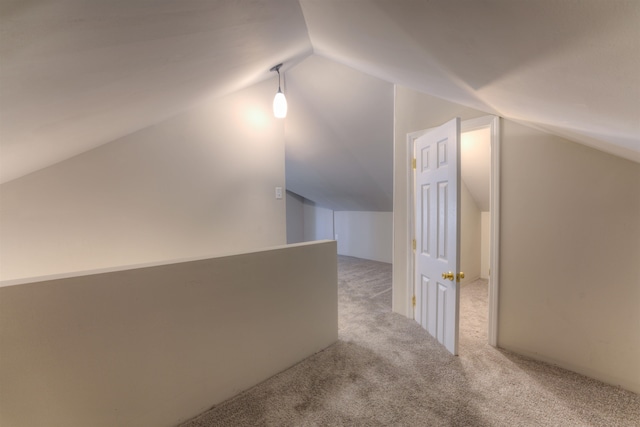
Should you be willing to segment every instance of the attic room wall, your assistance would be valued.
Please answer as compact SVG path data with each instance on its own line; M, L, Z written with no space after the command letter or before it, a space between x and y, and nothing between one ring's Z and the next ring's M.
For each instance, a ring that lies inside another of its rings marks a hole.
M293 243L317 240L331 240L336 239L338 243L338 254L390 263L392 262L393 212L334 211L317 206L310 201L288 190L287 195L287 243Z
M304 242L304 212L303 208L304 198L290 191L286 191L286 221L287 243L290 244Z
M640 393L640 336L638 332L640 317L640 219L640 164L599 151L502 119L501 146L501 220L498 346L557 365ZM406 134L441 124L456 116L467 119L486 114L396 86L394 145L394 236L393 310L409 317L413 314L406 302L407 266L410 244L406 235L406 195L408 171Z
M640 393L640 220L640 165L503 119L501 155L501 246L498 343L500 347L543 360Z
M472 282L480 277L481 257L481 213L466 185L463 180L461 184L461 206L460 213L461 217L460 244L460 271L465 272L465 278L460 281L462 285Z
M274 186L284 187L284 124L272 116L273 82L268 81L220 99L207 102L198 107L66 161L4 184L0 188L0 273L2 279L10 279L254 249L286 243L285 201L274 199Z
M334 227L333 210L317 206L311 201L291 191L287 191L287 243L296 243L320 240L334 240Z
M488 279L490 271L490 228L491 212L481 212L481 272L480 276L484 279Z
M333 210L321 207L306 199L303 205L304 221L304 235L305 241L326 240L333 240L334 228Z
M406 195L408 185L409 165L407 160L407 134L413 132L441 125L455 117L460 117L464 120L484 116L488 113L466 107L434 97L397 85L395 90L394 123L394 178L393 201L393 311L404 315L413 319L413 309L408 305L407 284L410 279L407 274L408 264L407 260L411 250L411 243L405 231L407 227L407 211L408 201Z
M392 263L393 212L334 211L336 238L338 242L338 254L388 263Z

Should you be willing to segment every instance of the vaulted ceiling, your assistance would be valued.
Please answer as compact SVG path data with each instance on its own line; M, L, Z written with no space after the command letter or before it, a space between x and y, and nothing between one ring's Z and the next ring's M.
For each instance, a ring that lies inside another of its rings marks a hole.
M0 120L3 182L68 158L163 120L196 104L205 98L225 95L273 76L268 70L277 62L292 62L313 53L298 0L253 1L153 0L3 0L0 4Z
M314 54L286 74L288 98L291 107L285 123L286 149L286 174L287 188L321 206L335 210L391 211L393 203L393 115L394 92L392 84Z
M391 197L391 164L393 83L515 120L636 161L640 161L640 3L636 0L524 1L502 0L359 0L110 0L1 0L0 13L0 182L5 182L63 160L163 120L209 97L219 97L275 76L268 69L282 61L291 109L286 121L288 186L302 195L334 209L389 210ZM353 205L348 201L366 193L365 202Z

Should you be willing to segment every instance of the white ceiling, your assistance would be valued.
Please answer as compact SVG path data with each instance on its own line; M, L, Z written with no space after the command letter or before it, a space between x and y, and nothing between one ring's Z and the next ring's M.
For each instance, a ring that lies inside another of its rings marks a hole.
M286 185L288 189L313 201L320 206L336 210L392 211L393 201L393 85L322 57L314 55L306 59L286 74L286 91L288 95L289 111L285 124L286 146Z
M571 138L640 162L640 2L636 0L588 0L570 1L546 0L524 1L503 0L361 1L324 1L302 0L301 4L315 53L375 76L478 109L562 133Z
M640 162L640 2L636 0L524 1L503 0L359 1L327 0L171 0L3 0L0 6L0 182L5 182L55 163L165 119L200 102L203 98L223 95L275 76L268 68L283 61L291 114L286 120L287 150L287 185L300 194L333 209L390 210L391 172L391 129L386 128L392 106L385 104L393 83L545 129L602 150Z
M0 4L0 79L1 183L63 160L163 120L188 108L208 97L225 95L274 76L268 69L285 59L290 65L313 52L298 0L249 1L161 0L3 0Z

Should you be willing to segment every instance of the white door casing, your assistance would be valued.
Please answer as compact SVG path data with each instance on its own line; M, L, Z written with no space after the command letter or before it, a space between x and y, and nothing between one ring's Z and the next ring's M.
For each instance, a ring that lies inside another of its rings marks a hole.
M491 183L490 204L491 216L490 261L488 326L488 343L496 348L498 344L498 316L500 257L500 124L500 117L490 115L461 121L461 133L486 128L490 130L491 140ZM415 180L413 168L410 168L411 172L406 175L407 183L407 192L406 227L407 245L410 246L415 234ZM414 251L410 251L410 255L406 264L408 280L406 284L406 303L407 311L405 315L409 318L418 319L415 312L419 307L414 307L416 287L414 283L415 275L415 258ZM407 164L411 165L415 155L414 149L416 140L430 131L431 129L412 132L407 134Z
M458 355L459 297L459 266L460 218L459 214L460 196L460 119L456 118L440 126L431 130L415 140L415 157L416 161L415 178L415 277L414 281L416 302L414 318L453 354Z

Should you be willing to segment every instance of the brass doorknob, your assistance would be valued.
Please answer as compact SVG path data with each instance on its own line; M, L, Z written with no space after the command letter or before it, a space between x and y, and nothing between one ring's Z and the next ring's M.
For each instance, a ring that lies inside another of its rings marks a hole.
M442 277L443 279L447 279L453 281L454 279L454 274L451 272L447 272L449 273L442 273Z
M457 280L460 281L460 279L464 279L465 277L465 276L464 272L460 272L457 276Z

